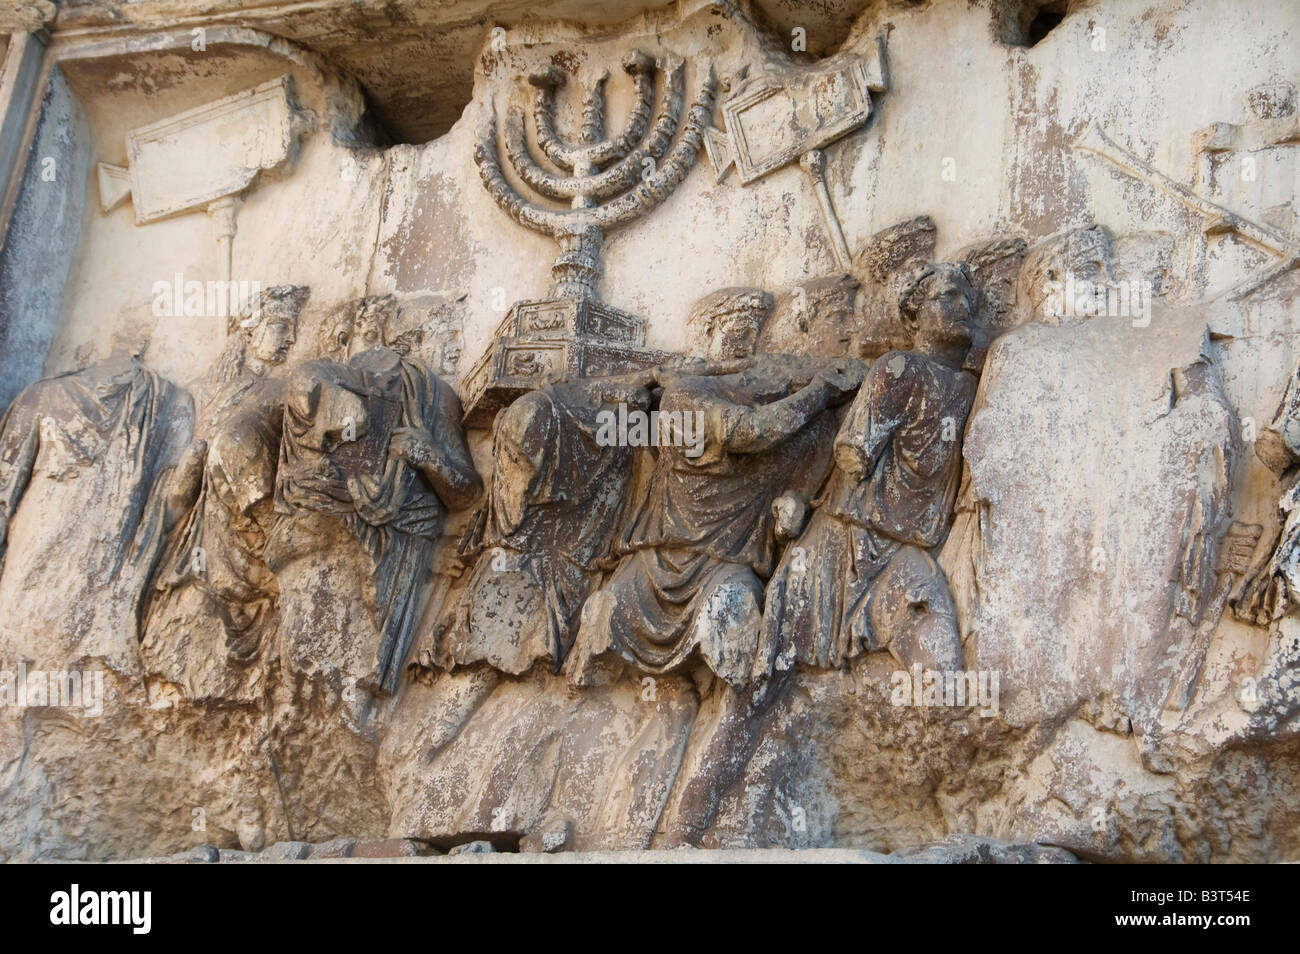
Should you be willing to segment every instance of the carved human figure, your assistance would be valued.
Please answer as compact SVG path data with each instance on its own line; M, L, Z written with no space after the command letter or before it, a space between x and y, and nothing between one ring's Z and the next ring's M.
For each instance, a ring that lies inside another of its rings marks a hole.
M397 333L398 303L395 296L388 294L368 296L347 303L332 323L322 328L324 356L346 360L349 355L380 347L386 347L406 358L423 338L423 329L417 327Z
M465 587L440 613L429 634L430 647L421 654L421 665L448 669L484 660L500 671L518 675L542 660L558 671L571 647L581 608L604 574L600 563L608 555L626 499L632 468L632 448L602 441L602 412L646 412L650 403L650 393L634 381L594 378L546 385L523 396L498 414L493 425L494 468L487 495L460 541L459 556L473 563Z
M0 606L0 644L6 661L60 669L96 659L122 674L139 673L138 618L141 598L177 510L174 488L193 480L193 474L178 477L178 465L191 438L194 417L191 396L143 366L137 353L119 354L83 370L36 382L21 391L0 420Z
M976 378L960 369L970 345L975 294L965 265L929 264L914 271L901 288L899 306L903 324L914 333L914 351L888 351L873 363L835 439L835 469L813 504L814 513L796 543L786 551L768 586L763 623L763 648L775 656L776 669L787 670L796 662L831 669L866 651L888 649L906 668L919 661L925 669L961 669L962 653L953 601L943 574L929 552L942 544L951 524L961 467L961 438L976 389Z
M1060 232L1042 240L1029 250L1021 267L1018 296L1030 319L1056 325L1077 323L1095 315L1105 314L1108 306L1108 291L1115 281L1114 240L1110 230L1099 224Z
M267 562L280 584L284 652L295 671L332 671L345 681L393 692L421 613L434 545L441 532L446 507L467 507L483 489L461 430L461 405L452 388L418 362L361 333L347 337L347 361L317 360L299 365L289 377L275 499L276 520L267 546ZM362 300L357 315L365 315L372 300ZM385 326L380 342L390 340Z
M283 285L266 289L231 325L229 343L208 378L209 397L202 406L197 432L202 441L192 446L187 454L198 455L203 479L183 518L174 529L150 590L142 625L142 651L149 664L190 693L223 690L221 658L241 666L255 659L276 625L277 587L262 557L272 517L272 501L283 419L284 380L275 370L283 365L295 340L299 315L311 291L303 286ZM218 619L225 638L221 650L206 644L207 619Z
M1115 239L1107 227L1095 224L1059 232L1042 239L1021 254L1016 241L1003 239L968 252L986 301L1001 298L1002 315L983 314L965 368L981 370L993 335L1013 325L1031 321L1053 326L1076 324L1107 311L1109 290L1116 279ZM979 500L968 468L964 466L950 539L938 556L961 614L963 642L971 637L981 596L979 580L981 554L988 531L988 504ZM1013 283L1007 271L1019 261L1019 272ZM979 408L973 405L971 415L978 414ZM1014 306L1007 303L1014 296Z
M847 401L861 381L863 367L854 360L802 359L790 356L753 356L758 333L772 306L771 296L754 288L727 288L705 297L692 310L688 331L695 355L715 364L711 367L654 370L647 377L662 388L658 411L696 422L699 439L659 445L644 496L616 547L621 557L606 584L588 600L566 669L571 684L586 685L614 676L627 665L645 675L691 672L701 686L707 708L683 755L683 765L660 818L667 845L697 842L714 818L722 791L741 773L755 746L760 703L751 696L752 686L765 684L770 658L760 653L759 634L764 583L775 562L780 530L774 503L806 500L825 475L835 424L833 407Z
M1255 442L1255 455L1271 470L1281 483L1278 505L1281 525L1271 545L1247 571L1238 591L1231 595L1230 604L1235 616L1245 622L1266 625L1300 604L1300 370L1292 377L1271 423L1261 430Z
M753 360L745 370L720 376L661 371L659 412L689 415L700 422L700 446L660 446L644 501L619 545L622 556L609 581L587 604L570 675L579 685L592 679L594 662L608 653L651 675L676 671L699 657L723 682L742 690L753 682L764 582L773 567L776 545L773 502L786 491L803 492L820 477L815 462L835 426L830 407L847 400L861 379L855 362L829 363L809 375L797 360L770 356ZM728 288L699 301L690 319L691 340L702 345L699 356L716 362L751 357L760 328L771 307L771 296L755 289Z

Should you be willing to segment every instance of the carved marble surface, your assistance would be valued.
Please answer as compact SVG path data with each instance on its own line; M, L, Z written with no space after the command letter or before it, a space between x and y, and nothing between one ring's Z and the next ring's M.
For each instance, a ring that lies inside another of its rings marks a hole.
M1221 38L1176 2L1143 0L1148 19L1177 26L1167 75L1140 66L1155 26L1109 2L1111 55L1136 65L1133 79L1094 64L1097 25L1079 10L1033 45L1002 19L1014 4L863 4L833 57L814 62L742 4L681 2L618 24L532 23L483 31L462 120L433 142L396 142L355 81L327 57L278 37L214 31L203 73L170 35L146 48L54 27L51 51L85 115L59 131L98 150L104 201L87 215L41 380L27 382L0 421L0 859L145 857L212 849L309 857L340 840L404 851L845 848L905 853L949 836L1049 843L1080 858L1126 861L1298 860L1300 821L1300 406L1294 168L1296 98L1270 37L1295 18L1280 2ZM1227 44L1241 89L1210 97L1188 64ZM170 117L215 149L202 162L149 164L147 150L195 149L163 134ZM26 696L31 673L86 703ZM974 76L994 95L951 96ZM33 249L40 238L20 223L11 239ZM15 188L43 188L36 165Z

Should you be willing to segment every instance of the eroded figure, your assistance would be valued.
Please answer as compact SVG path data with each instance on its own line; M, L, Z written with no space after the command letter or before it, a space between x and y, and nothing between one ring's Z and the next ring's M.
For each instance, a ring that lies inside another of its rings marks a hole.
M764 676L757 640L764 584L775 562L777 539L773 503L785 494L805 497L818 480L834 426L832 407L847 400L859 383L861 370L853 361L822 363L815 372L798 359L770 356L752 359L745 369L731 374L706 375L661 371L659 411L699 421L700 443L660 446L644 501L618 546L622 556L607 584L588 601L570 670L571 681L582 685L594 678L601 659L621 659L642 673L661 674L679 670L698 659L727 684L740 691ZM772 304L769 294L753 289L725 289L701 300L690 317L691 339L706 346L701 356L717 362L751 357L759 329Z
M700 693L700 709L659 822L659 847L699 843L716 815L721 795L743 770L754 752L762 711L776 694L764 695L770 662L759 642L764 583L774 566L779 545L793 522L789 510L799 511L826 474L835 426L834 407L849 400L864 371L857 361L753 355L759 331L772 306L769 294L755 289L731 288L706 296L693 310L688 334L710 366L676 370L658 369L650 375L662 389L657 411L695 425L697 439L659 446L642 501L619 542L620 560L608 581L584 606L579 634L566 667L571 684L585 685L612 678L629 668L641 679L684 671L694 677Z
M1273 543L1249 570L1230 602L1235 616L1243 621L1266 626L1300 603L1300 372L1293 374L1272 422L1261 431L1255 442L1256 455L1275 475L1281 483L1278 506L1281 526Z
M174 528L150 590L142 630L142 652L150 667L189 694L225 691L223 659L240 668L255 660L277 625L277 586L262 557L272 517L272 502L282 426L285 383L278 371L296 338L298 318L310 290L302 286L282 285L265 290L231 328L229 344L209 377L208 397L201 409L196 442L186 453L202 471L201 483L182 520ZM211 645L213 619L219 622L223 645Z
M929 551L942 544L951 524L961 470L961 440L976 388L976 379L961 368L970 344L974 291L965 265L929 264L915 270L901 288L899 308L903 323L914 335L914 350L886 352L873 363L834 441L834 472L813 503L814 513L797 541L785 553L768 586L763 624L763 649L775 655L775 668L786 671L797 662L821 668L837 668L864 651L889 650L905 668L919 662L925 669L962 669L962 651L953 601L945 578Z
M1066 230L1042 239L1025 252L1014 285L1014 306L1005 305L1006 315L995 321L1002 329L1029 321L1056 327L1081 323L1096 315L1105 314L1116 274L1115 241L1108 227L1095 224ZM947 576L959 613L963 642L972 638L980 613L982 564L989 535L989 503L979 499L968 468L964 466L950 537L937 558ZM976 337L984 336L983 346L976 340L965 366L982 371L992 329L987 326L976 328ZM987 292L989 271L986 267L976 274ZM974 418L982 409L979 393L968 416ZM1014 254L1001 266L990 263L995 273L1019 258ZM985 248L997 255L997 247Z
M125 675L140 672L138 637L140 602L163 547L167 530L181 508L177 488L193 482L195 474L177 471L194 426L191 396L143 366L137 353L121 353L86 369L31 384L18 395L0 420L0 606L0 641L7 664L63 669L94 659Z
M494 468L488 494L460 541L459 555L473 564L463 590L438 615L420 665L447 669L484 660L499 671L517 675L541 661L558 671L571 646L583 604L602 578L601 561L608 555L625 502L632 465L632 448L601 440L602 412L647 411L650 393L633 381L595 378L547 385L523 396L497 415L493 428Z
M1115 261L1114 238L1109 229L1099 224L1058 233L1040 241L1028 253L1021 267L1018 298L1030 319L1053 325L1075 324L1094 316L1107 314L1109 293L1115 282Z
M289 378L275 494L276 519L267 546L267 563L279 582L285 659L294 672L321 672L335 683L393 692L423 608L434 545L440 535L446 509L467 507L483 490L461 428L461 405L452 388L420 363L399 354L381 316L374 299L362 299L349 328L338 330L332 338L348 347L347 361L314 360L297 367Z

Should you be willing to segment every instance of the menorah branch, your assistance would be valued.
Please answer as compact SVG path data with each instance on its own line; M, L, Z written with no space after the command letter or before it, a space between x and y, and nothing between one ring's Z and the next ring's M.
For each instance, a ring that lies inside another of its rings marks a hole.
M650 119L654 96L653 84L654 62L652 58L637 49L628 53L623 62L624 71L634 78L634 102L624 129L620 135L596 145L590 152L590 160L598 166L602 166L613 160L626 156L642 138Z
M655 173L645 177L637 188L605 205L590 210L593 222L603 229L608 230L645 214L666 200L687 175L702 147L703 137L710 121L716 88L716 80L713 69L709 66L688 116L681 138L668 156Z
M490 109L488 115L479 127L474 156L483 183L489 194L502 210L517 222L532 230L554 236L563 224L564 212L543 209L527 202L517 194L505 179L500 166L495 141L496 114Z
M651 134L645 143L601 173L584 176L558 176L540 167L529 154L522 111L515 109L507 116L504 129L504 139L507 157L522 181L543 196L558 200L589 199L598 201L612 197L631 187L646 172L646 159L651 160L651 169L671 144L684 102L684 65L678 64L669 74L663 100Z
M565 144L555 131L554 123L558 87L564 84L564 74L558 67L552 66L530 75L529 81L538 91L535 103L534 116L538 143L549 160L561 169L571 172L575 171L582 160L581 151Z
M604 72L597 79L584 98L583 109L583 120L581 134L581 145L586 149L605 141L605 95L604 86L608 79L608 73Z
M603 138L605 73L601 73L583 100L579 146L563 140L555 129L556 90L564 81L564 74L553 65L528 77L537 91L534 111L538 149L570 175L555 174L542 167L530 153L523 111L514 109L506 116L502 136L508 160L522 182L543 198L572 202L569 209L550 209L523 198L504 176L498 152L495 110L491 110L479 128L474 156L483 182L495 202L513 219L528 228L557 238L562 249L553 266L553 296L581 300L595 299L605 232L641 216L666 200L686 176L700 151L713 109L716 83L712 65L704 66L699 87L678 140L673 146L684 102L685 64L679 60L666 73L662 100L652 130L644 136L653 85L650 59L635 52L623 66L637 85L636 106L619 141ZM618 158L617 154L633 144L627 133L639 131L645 139ZM607 156L615 164L599 172L595 155Z

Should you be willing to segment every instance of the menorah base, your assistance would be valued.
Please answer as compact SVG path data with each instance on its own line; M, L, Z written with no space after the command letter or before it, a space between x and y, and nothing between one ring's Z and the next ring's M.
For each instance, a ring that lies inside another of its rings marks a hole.
M595 377L636 371L667 361L676 355L644 347L645 325L643 319L593 299L554 298L516 302L498 328L494 340L463 380L461 391L465 427L489 427L497 412L525 393L559 377Z

